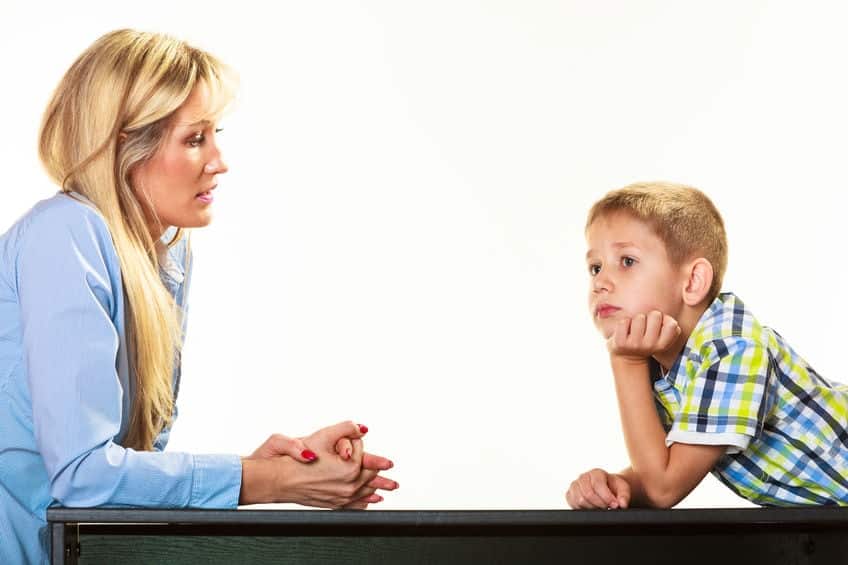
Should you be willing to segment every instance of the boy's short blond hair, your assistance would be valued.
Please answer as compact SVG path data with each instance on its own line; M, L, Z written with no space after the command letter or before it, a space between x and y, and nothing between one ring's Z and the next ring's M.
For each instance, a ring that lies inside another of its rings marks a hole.
M710 303L719 294L727 264L728 247L726 234L722 217L713 203L702 191L689 186L667 182L646 182L632 184L608 193L593 205L588 214L586 230L597 220L616 212L625 212L646 223L664 243L670 260L674 266L681 266L685 261L699 257L707 259L713 267L714 275L708 297Z

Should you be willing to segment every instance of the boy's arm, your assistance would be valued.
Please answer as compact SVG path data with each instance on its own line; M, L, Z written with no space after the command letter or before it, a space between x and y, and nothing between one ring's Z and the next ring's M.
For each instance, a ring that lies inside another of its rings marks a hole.
M639 320L622 326L610 340L610 354L624 437L632 467L621 473L631 486L632 506L672 507L684 498L715 465L726 450L726 446L676 443L666 447L666 436L654 404L648 360L651 354L666 347L680 333L675 320L656 311L648 315L654 320Z
M631 506L643 506L667 508L674 506L693 490L715 465L726 450L726 446L676 443L666 447L665 439L666 435L656 410L651 389L648 364L646 359L644 367L624 365L613 360L613 370L621 420L625 442L632 466L621 473L631 486Z

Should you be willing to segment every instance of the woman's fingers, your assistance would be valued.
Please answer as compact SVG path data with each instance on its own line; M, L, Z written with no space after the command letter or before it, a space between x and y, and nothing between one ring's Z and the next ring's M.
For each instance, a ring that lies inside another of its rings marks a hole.
M332 449L339 440L346 437L350 439L360 439L368 430L367 426L361 424L357 424L349 420L319 430L309 437L322 442L327 449Z
M363 453L362 462L362 468L381 471L392 469L394 465L392 461L384 457L372 454L365 452L367 453Z
M362 460L364 452L364 445L361 439L353 439L349 441L351 441L352 449L352 453L349 459L350 461L354 462L361 467Z
M300 438L291 438L282 434L272 434L250 457L265 459L287 455L299 461L304 463L313 461L317 459L317 455L311 450L306 445Z
M376 489L385 490L394 490L399 488L399 484L395 481L391 479L378 475L371 480L367 484L368 486Z
M354 502L363 498L368 497L376 493L376 489L366 484L364 484L354 492L354 493L350 498L350 502Z
M347 437L343 437L337 441L335 447L335 451L342 459L347 461L351 458L353 451L351 440Z
M315 475L297 480L298 490L304 495L294 498L302 504L339 508L365 508L369 504L381 501L383 497L375 493L378 489L388 491L398 489L398 483L388 478L379 476L380 472L393 467L393 462L386 458L364 452L362 437L368 430L366 426L346 421L322 429L303 439L303 443L321 455L316 464L301 468L306 475Z
M368 496L362 498L344 506L341 508L348 509L358 509L362 510L366 509L368 505L381 502L384 500L383 497L375 493Z

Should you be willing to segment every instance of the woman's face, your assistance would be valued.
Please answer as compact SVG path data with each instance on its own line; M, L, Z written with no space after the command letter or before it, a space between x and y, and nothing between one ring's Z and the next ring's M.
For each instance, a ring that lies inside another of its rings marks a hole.
M174 116L160 147L153 158L139 166L131 174L132 188L140 202L147 208L148 222L153 237L156 241L168 227L203 227L211 222L211 207L218 174L225 173L228 169L222 159L216 140L216 124L204 118L208 113L209 94L207 86L200 82Z

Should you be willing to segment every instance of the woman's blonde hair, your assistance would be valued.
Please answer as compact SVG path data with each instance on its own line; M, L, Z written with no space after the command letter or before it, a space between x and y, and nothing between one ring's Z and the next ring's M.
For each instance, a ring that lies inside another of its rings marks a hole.
M719 294L727 264L728 250L727 238L722 217L712 201L701 190L681 184L658 181L637 183L609 192L592 206L587 216L586 231L598 219L615 212L625 212L650 226L656 235L664 242L669 258L673 265L680 266L686 261L698 257L705 257L713 267L714 276L707 298L710 302Z
M130 184L132 170L154 157L169 129L172 116L200 82L207 85L211 95L209 118L217 115L233 98L234 77L229 69L211 55L169 36L124 29L111 32L98 39L72 65L61 80L45 112L39 138L39 156L49 175L66 192L77 192L90 200L106 220L119 259L127 307L128 354L136 384L128 432L122 444L140 450L150 450L158 433L171 422L173 411L172 373L181 342L181 313L159 277L159 254L145 218L155 213L139 201ZM169 244L173 245L183 235L179 229Z

